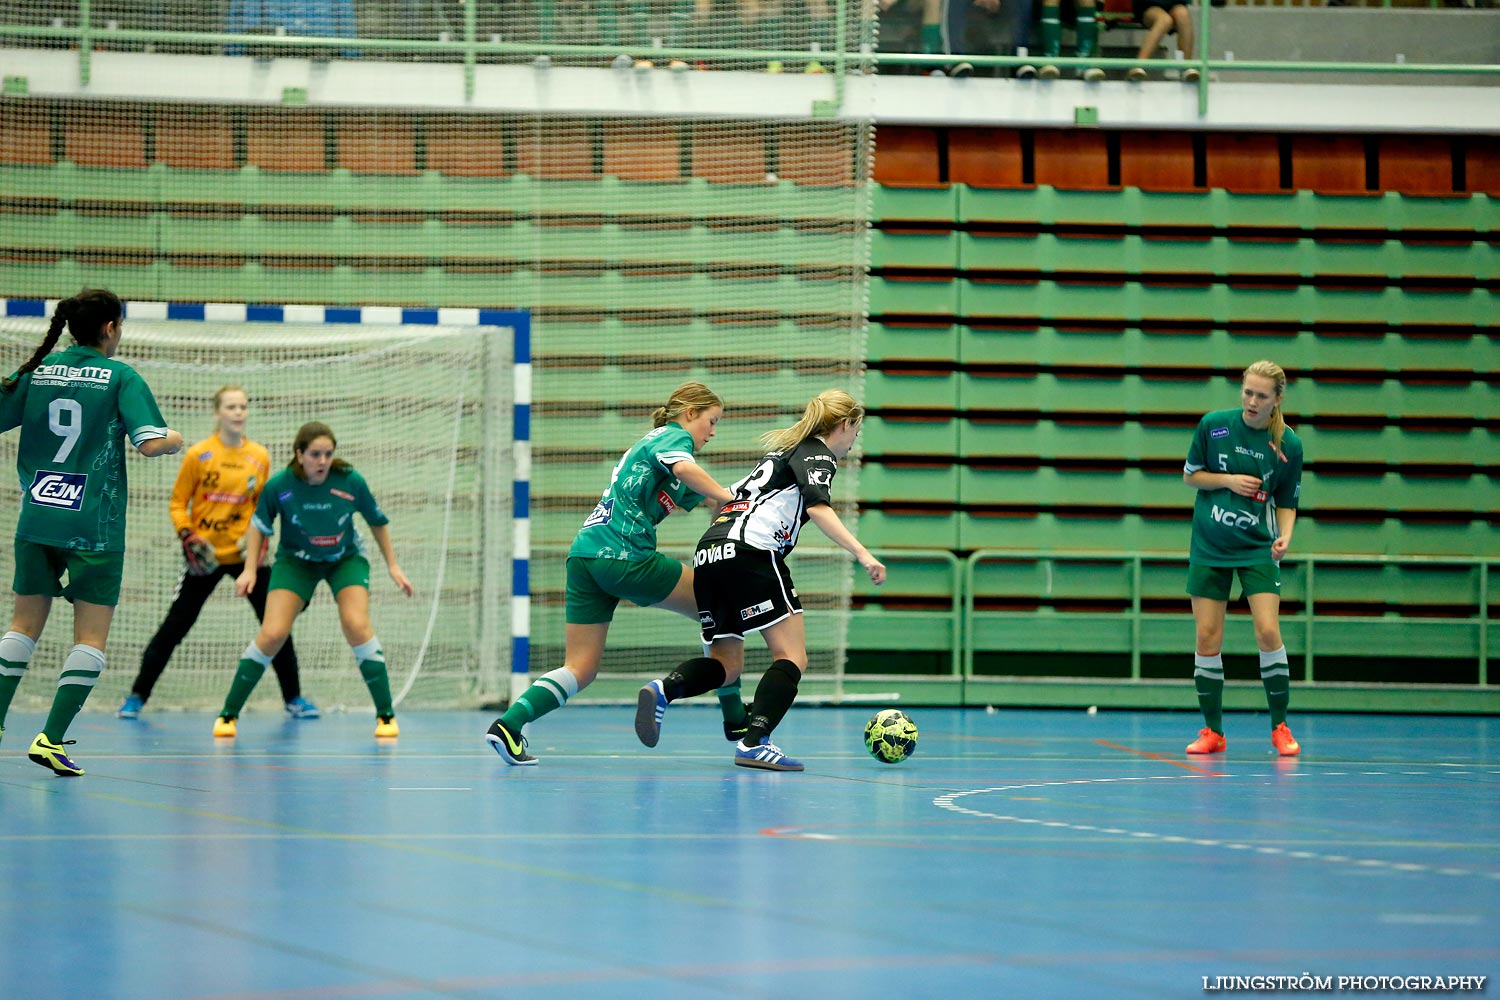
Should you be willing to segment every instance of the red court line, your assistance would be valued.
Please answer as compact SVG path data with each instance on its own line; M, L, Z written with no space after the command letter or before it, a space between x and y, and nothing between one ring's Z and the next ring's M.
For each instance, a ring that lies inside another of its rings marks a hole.
M1105 747L1141 756L1209 776L1221 777L1226 775L1222 773L1199 767L1158 754L1121 745L1102 739L1095 739L1095 743Z

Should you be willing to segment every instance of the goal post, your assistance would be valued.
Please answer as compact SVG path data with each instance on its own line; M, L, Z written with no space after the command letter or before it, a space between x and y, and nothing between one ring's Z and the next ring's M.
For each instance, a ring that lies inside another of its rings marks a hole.
M149 383L170 426L181 430L189 446L214 434L211 398L222 385L241 385L252 400L247 436L268 448L273 472L290 462L296 428L315 419L332 427L339 453L363 475L388 516L397 558L418 592L409 600L390 582L382 559L371 551L371 619L385 650L396 702L414 707L472 707L509 696L527 672L529 652L530 315L523 311L458 308L362 307L127 301L120 357ZM145 646L165 616L184 565L167 510L181 458L145 459L128 449L129 505L125 575L107 651L109 663L88 708L113 711L130 687ZM218 708L242 650L257 631L253 612L222 580L153 692L151 707ZM368 710L368 696L341 632L333 599L320 590L292 631L305 692L325 709ZM8 374L41 342L56 301L0 298L0 353ZM37 709L48 703L72 630L65 602L57 602L16 707ZM13 533L21 496L17 477L6 473L0 480L0 581L8 584L14 569ZM280 708L275 678L266 678L250 704ZM0 436L0 464L14 469L19 433Z

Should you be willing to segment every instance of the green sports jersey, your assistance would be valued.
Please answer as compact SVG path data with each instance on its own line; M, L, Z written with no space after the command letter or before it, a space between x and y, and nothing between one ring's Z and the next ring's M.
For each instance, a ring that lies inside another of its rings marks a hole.
M1210 412L1199 421L1184 468L1185 474L1197 471L1257 476L1262 482L1258 497L1244 497L1227 488L1196 491L1189 561L1198 565L1225 567L1254 565L1272 561L1269 548L1276 536L1275 511L1279 508L1298 509L1303 461L1303 443L1289 427L1283 434L1282 446L1285 462L1272 451L1268 429L1254 429L1244 423L1240 408Z
M694 441L691 434L673 421L651 431L628 449L614 468L609 487L583 525L569 551L570 556L641 561L656 551L656 526L675 508L692 509L704 499L671 474L673 466L682 461L694 461Z
M87 551L124 552L128 490L123 437L136 446L169 433L149 386L127 363L108 358L95 348L76 345L50 354L7 393L0 389L0 432L21 426L17 465L22 494L16 537L45 545Z
M292 556L312 562L335 562L351 554L365 555L364 544L353 522L353 513L358 512L372 528L386 525L389 521L373 497L364 478L354 469L331 470L323 484L313 485L296 476L290 469L284 468L271 476L259 500L251 522L266 537L273 535L276 517L282 517L284 524L277 550L277 558Z

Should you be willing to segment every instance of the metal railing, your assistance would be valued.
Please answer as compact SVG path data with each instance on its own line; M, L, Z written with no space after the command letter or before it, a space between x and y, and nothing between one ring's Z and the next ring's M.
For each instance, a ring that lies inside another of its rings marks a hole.
M536 41L509 41L479 37L476 3L465 3L462 37L429 39L157 30L121 27L96 19L92 0L78 0L76 25L34 25L0 24L0 40L54 42L77 46L80 83L86 87L92 74L92 54L98 47L119 45L192 46L253 54L292 51L330 59L349 49L373 55L390 54L425 55L463 63L465 100L473 99L476 68L481 61L520 61L559 58L580 58L606 65L622 51L616 43L593 45L562 43L544 35ZM966 53L934 54L871 51L861 40L870 34L864 1L831 0L831 50L818 47L800 48L652 46L643 55L692 63L755 63L764 65L815 62L831 70L832 101L819 104L818 113L836 115L842 108L847 74L877 67L911 66L941 70L961 60L977 68L1035 65L1039 57ZM1500 76L1500 65L1393 62L1305 62L1212 59L1208 56L1212 17L1210 0L1198 0L1198 58L1173 61L1174 67L1198 69L1199 115L1207 113L1211 72L1221 70L1271 74L1305 72L1333 74L1458 75ZM1044 60L1060 68L1153 69L1161 64L1151 59L1058 57Z
M1463 617L1424 616L1395 622L1417 626L1443 626L1474 629L1477 646L1477 688L1488 685L1490 622L1489 578L1492 568L1500 567L1500 557L1401 556L1336 554L1301 556L1287 559L1283 565L1302 567L1303 611L1279 616L1283 620L1301 624L1306 683L1315 681L1317 603L1316 566L1349 565L1420 567L1452 566L1477 568L1476 614ZM974 654L979 651L976 636L976 568L985 561L1034 562L1047 567L1056 562L1116 562L1130 567L1129 610L1095 613L1094 617L1113 619L1125 616L1130 626L1131 681L1141 681L1142 626L1149 619L1164 620L1183 617L1183 612L1148 612L1143 609L1143 566L1147 563L1187 563L1185 555L1114 551L1044 551L1012 549L983 549L974 551L966 560L962 583L963 631L963 677L974 676ZM1339 615L1338 622L1354 624L1376 622L1391 625L1392 619ZM1028 617L1026 612L985 612L997 616L1013 614L1018 618Z

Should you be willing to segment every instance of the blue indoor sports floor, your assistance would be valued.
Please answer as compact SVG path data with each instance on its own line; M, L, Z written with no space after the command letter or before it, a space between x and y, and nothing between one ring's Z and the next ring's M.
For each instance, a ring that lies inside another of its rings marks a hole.
M875 998L1199 998L1219 976L1494 976L1500 970L1500 726L1494 718L1292 715L1303 757L1275 759L1264 714L1227 716L1228 755L1189 759L1181 751L1201 723L1193 713L912 709L922 742L908 763L884 766L865 754L859 734L872 709L795 707L777 734L783 748L808 762L806 774L761 773L732 766L713 705L673 707L656 751L637 745L630 707L575 706L546 719L531 741L541 766L507 768L482 740L488 714L403 713L398 744L376 747L364 713L300 722L248 713L233 744L215 745L208 717L149 711L136 723L84 714L71 731L86 778L56 779L23 757L41 718L13 712L0 755L0 994L10 1000L319 1000L326 998Z

